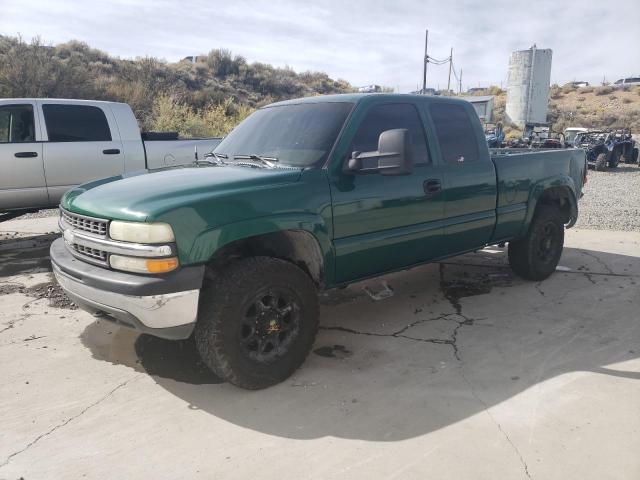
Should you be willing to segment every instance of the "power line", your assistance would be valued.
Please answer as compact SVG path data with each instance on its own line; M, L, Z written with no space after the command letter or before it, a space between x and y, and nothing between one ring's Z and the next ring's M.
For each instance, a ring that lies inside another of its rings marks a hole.
M438 59L433 57L428 54L428 28L425 33L425 48L423 62L423 84L421 92L422 94L426 94L426 84L427 68L429 63L438 66L448 64L449 66L447 93L450 91L451 76L452 72L458 84L460 93L462 90L462 83L461 79L462 75L462 69L460 69L460 77L457 73L453 64L453 49L451 48L449 57L442 59Z

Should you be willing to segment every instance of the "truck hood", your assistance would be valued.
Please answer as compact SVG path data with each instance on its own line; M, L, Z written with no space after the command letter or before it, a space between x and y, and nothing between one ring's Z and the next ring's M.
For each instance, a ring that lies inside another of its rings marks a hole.
M195 201L235 195L244 191L296 182L300 178L301 169L284 167L270 169L228 165L219 167L209 166L189 166L166 169L140 171L107 178L88 183L72 189L63 196L61 206L76 213L102 218L137 221L153 220L167 212L181 207Z

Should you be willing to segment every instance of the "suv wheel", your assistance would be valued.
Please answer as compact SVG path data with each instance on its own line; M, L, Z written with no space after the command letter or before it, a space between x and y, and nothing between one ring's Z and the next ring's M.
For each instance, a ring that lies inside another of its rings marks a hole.
M541 205L537 208L527 234L524 238L509 243L508 251L509 263L513 271L518 275L526 279L539 281L548 278L555 270L561 256L564 242L564 225L557 207L546 205Z
M259 389L269 387L286 379L303 363L313 344L318 327L319 309L316 288L310 277L298 267L284 260L266 257L254 257L239 260L216 272L215 278L207 282L201 291L198 318L195 330L195 338L198 351L205 364L217 375L228 382L247 389Z

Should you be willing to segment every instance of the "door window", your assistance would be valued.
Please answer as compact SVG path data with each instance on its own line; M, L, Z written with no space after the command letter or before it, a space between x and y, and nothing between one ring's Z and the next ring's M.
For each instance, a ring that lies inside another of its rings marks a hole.
M53 104L45 104L43 110L48 136L50 142L78 142L101 141L111 141L112 139L108 123L104 113L100 108L92 106Z
M452 164L461 164L478 161L479 155L476 134L467 112L463 106L451 104L439 103L434 103L430 105L429 110L435 126L436 135L440 149L443 161Z
M0 143L20 143L35 142L35 125L32 105L8 105L0 107Z
M415 107L410 104L384 104L373 107L369 110L362 121L352 143L350 151L369 152L378 150L378 138L383 131L394 129L405 129L409 130L411 149L410 153L414 164L425 164L430 163L422 122ZM371 161L377 162L376 159L368 159L364 162Z

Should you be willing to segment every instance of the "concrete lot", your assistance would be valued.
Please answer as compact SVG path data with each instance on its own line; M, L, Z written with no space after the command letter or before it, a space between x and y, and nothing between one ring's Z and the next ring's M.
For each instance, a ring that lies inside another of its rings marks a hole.
M320 331L313 353L294 377L274 388L250 393L222 383L198 363L191 343L160 340L107 324L71 307L53 286L46 257L51 235L37 235L55 229L55 219L14 220L0 225L0 419L0 479L243 478L558 479L640 479L640 233L569 230L560 270L544 283L525 282L510 275L504 249L491 248L444 263L430 265L324 295ZM392 297L375 301L362 288L377 292L383 280L395 291Z

